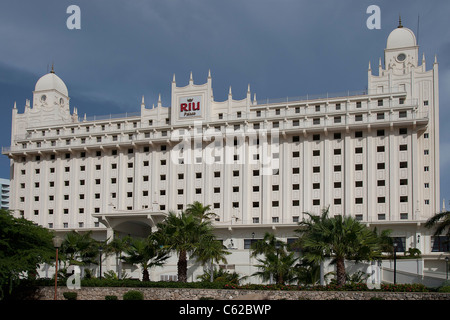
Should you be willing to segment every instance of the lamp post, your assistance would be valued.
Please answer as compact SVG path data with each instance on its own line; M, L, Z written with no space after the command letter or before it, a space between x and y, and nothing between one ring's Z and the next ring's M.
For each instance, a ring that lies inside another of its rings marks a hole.
M446 263L446 280L448 280L448 274L449 270L448 266L449 258L448 255L445 259Z
M103 248L101 245L99 248L100 255L99 256L99 278L101 281L102 277L102 256Z
M396 284L396 253L398 244L396 242L393 244L394 248L394 284Z
M57 286L58 268L58 251L63 241L63 239L58 236L56 236L51 240L53 241L53 245L56 250L55 273L55 285L54 296L54 300L57 300Z

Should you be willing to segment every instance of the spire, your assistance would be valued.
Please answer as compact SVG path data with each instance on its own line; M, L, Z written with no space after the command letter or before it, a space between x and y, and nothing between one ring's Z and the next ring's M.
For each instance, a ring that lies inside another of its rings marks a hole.
M249 94L250 90L250 84L248 84L248 88L247 91Z
M369 60L368 69L370 72L371 70L371 63Z
M398 28L403 28L401 21L401 16L399 13L399 23Z
M192 71L190 72L190 76L189 83L192 84L193 84L193 78Z
M210 80L211 76L211 72L209 68L208 73L208 77Z
M175 73L173 74L173 78L172 82L175 83L176 82L175 77Z
M157 107L161 107L162 105L161 98L161 94L159 94L158 99Z
M143 96L142 94L141 107L145 108L144 94Z
M17 109L16 105L16 101L15 100L13 109Z
M232 90L230 85L229 90L229 96L232 96Z
M52 68L50 72L51 73L55 73L54 70L54 64L52 61Z

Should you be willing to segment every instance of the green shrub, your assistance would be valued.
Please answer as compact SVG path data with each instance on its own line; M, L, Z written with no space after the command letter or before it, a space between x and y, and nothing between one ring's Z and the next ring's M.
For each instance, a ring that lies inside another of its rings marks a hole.
M381 288L380 286L381 291L394 292L429 292L429 290L422 284L381 284Z
M142 292L135 290L128 290L123 296L123 300L144 300L144 297Z
M77 300L77 292L64 292L63 295L65 299L70 300Z
M106 295L105 298L105 300L118 300L118 297L115 295Z

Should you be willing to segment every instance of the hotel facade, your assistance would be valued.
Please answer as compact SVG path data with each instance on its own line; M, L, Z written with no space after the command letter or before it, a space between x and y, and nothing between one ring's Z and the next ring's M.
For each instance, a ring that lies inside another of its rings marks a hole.
M169 211L181 211L196 200L209 206L217 216L213 223L217 236L232 253L223 268L245 275L253 273L256 260L249 256L249 245L269 231L285 241L294 241L297 225L305 216L304 212L320 213L327 206L331 215L350 215L368 226L391 230L400 252L417 247L422 253L425 271L442 268L442 239L424 227L425 221L440 210L439 179L439 107L438 64L435 58L428 68L411 30L400 25L388 35L384 57L374 69L369 62L366 92L260 101L248 88L246 97L235 101L230 87L227 101L214 101L211 73L203 84L195 84L191 73L188 85L179 88L173 75L170 106L163 106L160 97L155 107L147 107L143 97L139 112L123 115L81 117L75 108L69 109L70 98L67 87L53 70L37 80L32 101L27 100L22 114L15 105L12 111L11 146L3 148L3 154L11 158L11 209L17 217L22 216L61 235L72 230L83 232L92 230L95 238L100 240L125 235L144 236L150 233ZM151 280L176 279L176 258L165 266L151 271ZM103 270L116 270L114 258L105 259ZM203 270L195 264L189 268L190 281ZM140 275L132 266L124 266L127 274Z

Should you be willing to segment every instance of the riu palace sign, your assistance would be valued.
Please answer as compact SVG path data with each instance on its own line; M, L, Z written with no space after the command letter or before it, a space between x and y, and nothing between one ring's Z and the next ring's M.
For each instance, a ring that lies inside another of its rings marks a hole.
M201 116L202 101L202 96L191 96L189 97L181 97L179 100L179 116L180 118L193 117Z

